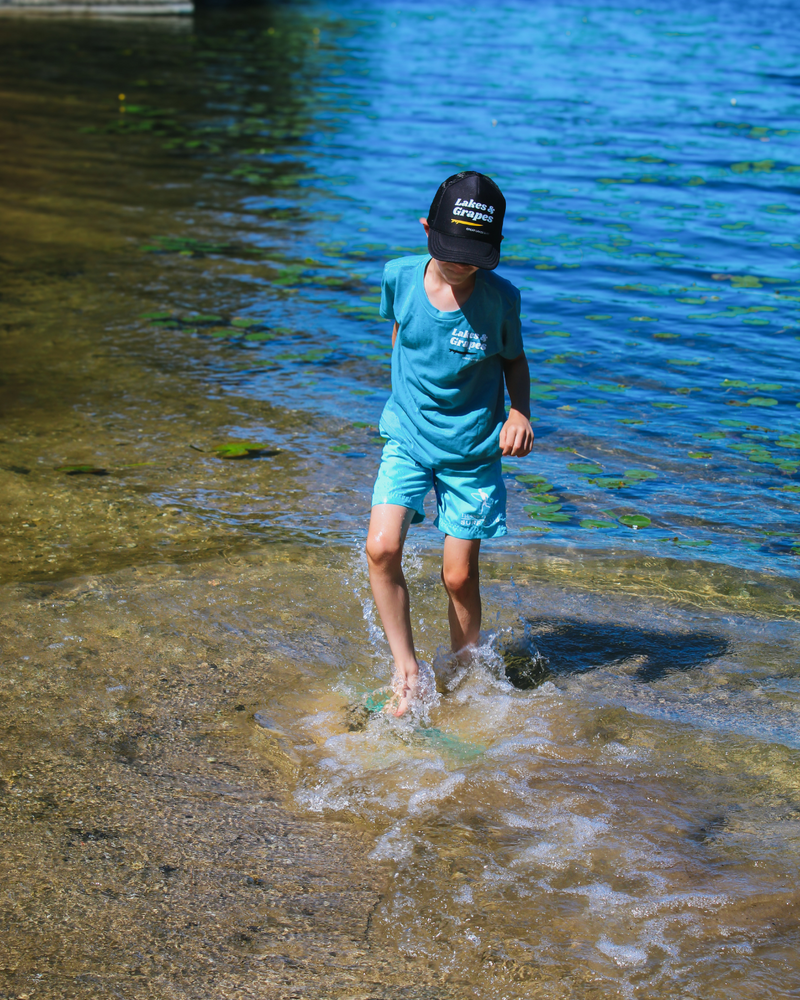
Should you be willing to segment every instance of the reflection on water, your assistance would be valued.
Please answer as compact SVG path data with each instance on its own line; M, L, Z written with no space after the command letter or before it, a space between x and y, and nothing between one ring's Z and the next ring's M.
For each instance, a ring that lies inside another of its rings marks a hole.
M0 444L3 667L0 852L6 879L0 988L15 996L297 995L401 997L753 997L790 995L797 983L798 521L800 454L795 199L798 178L793 5L646 10L622 1L600 12L549 4L454 9L407 3L275 5L178 22L4 22L0 68L2 274ZM382 263L420 245L419 216L442 177L463 166L493 173L510 201L503 272L522 287L539 443L531 459L507 464L512 535L485 553L487 642L473 666L459 670L436 651L448 631L431 526L416 529L407 558L420 653L437 667L441 690L421 718L396 722L375 712L390 664L358 551L381 440L375 424L388 390L388 335L375 313Z

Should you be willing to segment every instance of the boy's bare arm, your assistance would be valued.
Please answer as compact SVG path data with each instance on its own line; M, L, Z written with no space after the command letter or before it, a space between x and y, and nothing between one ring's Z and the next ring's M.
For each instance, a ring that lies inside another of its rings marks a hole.
M532 450L534 435L530 422L530 377L527 359L523 351L518 357L503 362L504 377L510 401L510 408L508 418L501 430L500 445L503 456L526 457Z
M395 322L393 327L392 336L392 347L394 347L398 331L398 324L399 323Z

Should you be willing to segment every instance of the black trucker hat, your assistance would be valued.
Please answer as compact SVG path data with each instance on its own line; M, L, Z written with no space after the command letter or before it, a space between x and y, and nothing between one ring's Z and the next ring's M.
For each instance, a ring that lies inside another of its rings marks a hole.
M499 263L503 221L505 210L505 199L494 181L485 175L474 171L462 171L446 179L440 186L432 202L427 219L429 225L428 248L431 256L438 260L468 264L491 270Z

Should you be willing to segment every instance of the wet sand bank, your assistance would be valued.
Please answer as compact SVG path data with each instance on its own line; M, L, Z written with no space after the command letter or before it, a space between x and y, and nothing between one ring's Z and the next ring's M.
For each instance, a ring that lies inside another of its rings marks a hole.
M248 566L247 585L236 587L237 570L226 564L183 568L169 566L52 583L7 586L0 595L4 654L0 799L0 860L3 887L0 995L8 997L209 997L428 996L429 972L368 938L370 917L385 888L388 868L368 857L372 838L355 825L298 815L289 793L299 764L290 742L261 715L284 692L302 687L310 659L342 644L323 617L316 618L312 640L291 612L273 612L261 633L231 654L229 636L238 632L236 602L252 598L253 566ZM270 563L266 555L256 600L274 608L313 583L302 560ZM331 705L343 706L344 698L332 694Z

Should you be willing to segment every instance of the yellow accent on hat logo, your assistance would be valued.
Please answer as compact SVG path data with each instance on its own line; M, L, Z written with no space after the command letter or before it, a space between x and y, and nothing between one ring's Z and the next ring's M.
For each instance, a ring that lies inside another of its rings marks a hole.
M476 223L472 221L468 221L451 218L451 223L461 224L471 226L475 228L483 228Z

